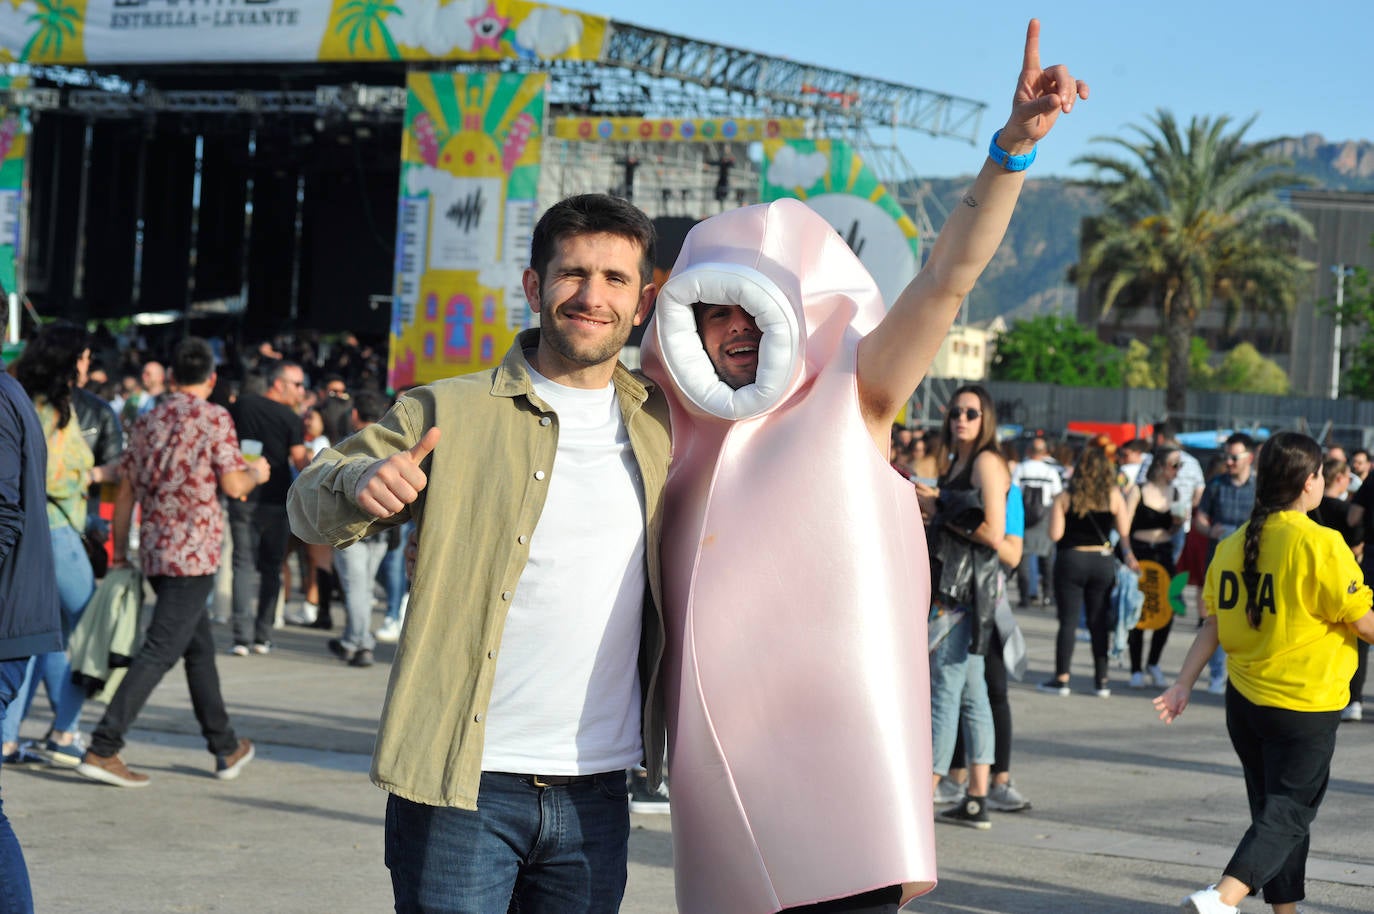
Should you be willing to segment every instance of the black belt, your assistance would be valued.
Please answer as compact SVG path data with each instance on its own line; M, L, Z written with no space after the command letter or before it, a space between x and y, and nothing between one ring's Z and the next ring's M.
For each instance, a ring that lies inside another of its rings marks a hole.
M556 787L561 787L594 782L597 778L602 777L604 773L581 775L545 775L505 772L490 772L506 777L516 778L539 788Z

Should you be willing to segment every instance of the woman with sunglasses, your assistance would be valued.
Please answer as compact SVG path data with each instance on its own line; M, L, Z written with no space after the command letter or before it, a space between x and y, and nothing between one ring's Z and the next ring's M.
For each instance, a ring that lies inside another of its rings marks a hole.
M1217 884L1186 897L1182 909L1200 914L1234 914L1242 898L1261 889L1276 914L1294 914L1305 895L1305 869L1310 827L1325 793L1341 710L1349 698L1348 682L1356 662L1355 640L1374 641L1372 598L1351 551L1337 532L1321 527L1306 515L1321 502L1324 486L1321 447L1309 436L1285 431L1272 437L1260 452L1255 501L1248 523L1220 542L1207 572L1202 597L1209 612L1185 660L1177 682L1153 701L1161 719L1170 724L1187 708L1194 684L1218 643L1225 648L1229 674L1225 697L1227 729L1243 769L1252 821Z
M956 806L939 814L939 821L982 829L991 827L986 807L995 750L993 719L985 677L984 658L994 626L977 612L979 602L990 606L994 595L984 593L982 602L974 591L964 605L947 605L937 597L931 611L932 619L948 613L959 616L948 633L932 650L930 658L931 680L933 788L949 773L962 710L970 774L967 794ZM939 490L918 483L916 487L928 512L935 498L944 506L959 492L978 492L983 518L976 526L959 528L946 513L936 513L936 522L943 525L931 537L958 537L972 545L974 555L997 565L996 551L1004 540L1010 475L997 447L995 410L989 394L979 385L967 385L956 390L943 425L943 439L950 446L949 463L939 480ZM943 577L935 577L933 593L940 593Z
M1141 484L1134 487L1127 497L1127 511L1131 519L1129 546L1139 561L1153 561L1164 567L1167 578L1171 580L1176 571L1173 556L1173 538L1184 522L1184 515L1174 509L1179 503L1173 485L1181 467L1181 452L1168 445L1155 449ZM1150 686L1167 687L1169 683L1158 665L1171 630L1173 619L1171 614L1163 626L1154 630L1146 668ZM1142 665L1144 630L1134 628L1129 631L1127 640L1131 671L1129 686L1133 689L1145 688L1146 678ZM1187 511L1186 507L1179 506L1178 511Z
M1129 543L1130 518L1124 497L1116 484L1115 444L1101 435L1085 446L1065 491L1057 496L1051 506L1050 538L1057 543L1054 586L1059 625L1056 643L1055 676L1038 688L1064 697L1070 694L1070 665L1075 644L1076 625L1080 610L1084 610L1091 639L1094 667L1094 694L1104 698L1111 696L1107 672L1112 596L1117 573L1110 532L1117 531L1123 560L1134 572L1140 570Z

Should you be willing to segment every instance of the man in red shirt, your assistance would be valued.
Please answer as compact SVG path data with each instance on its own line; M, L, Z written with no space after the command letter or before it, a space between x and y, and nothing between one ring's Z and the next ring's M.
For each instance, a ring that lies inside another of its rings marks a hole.
M214 584L224 531L218 492L240 499L270 477L266 461L244 462L229 412L206 400L216 381L213 355L206 341L192 337L182 341L175 350L173 374L178 387L133 426L121 464L121 484L116 498L113 528L113 568L127 564L128 535L135 501L141 507L140 554L142 569L158 596L146 638L95 731L77 773L121 788L146 786L149 777L129 770L119 756L125 735L155 687L179 658L184 661L194 711L216 765L216 778L234 779L255 753L251 741L238 738L231 727L220 690L211 625L204 607Z

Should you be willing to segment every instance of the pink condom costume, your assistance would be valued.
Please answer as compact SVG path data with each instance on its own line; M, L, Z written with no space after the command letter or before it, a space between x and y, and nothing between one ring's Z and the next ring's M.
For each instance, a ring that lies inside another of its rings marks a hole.
M821 217L794 199L725 212L693 228L662 292L644 346L644 369L668 391L675 449L666 492L663 561L669 644L665 667L677 898L682 914L761 914L904 883L903 901L930 890L935 881L926 621L930 572L915 493L876 448L860 414L856 384L856 345L885 314L879 291L859 260ZM739 304L753 315L762 333L757 381L735 392L719 380L696 332L694 302Z

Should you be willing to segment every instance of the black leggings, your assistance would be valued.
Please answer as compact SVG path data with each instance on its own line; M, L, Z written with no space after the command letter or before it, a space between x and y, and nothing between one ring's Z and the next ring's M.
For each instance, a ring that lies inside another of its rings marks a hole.
M780 914L896 914L901 898L901 886L892 886L887 888L871 891L859 895L808 905L784 909Z
M1169 540L1158 544L1149 544L1133 541L1132 546L1137 558L1142 561L1148 560L1156 562L1164 567L1169 578L1175 574L1175 568L1172 556L1172 544ZM1172 627L1173 619L1172 613L1166 624L1153 632L1148 659L1148 666L1157 666L1161 657ZM1144 630L1133 628L1128 632L1128 647L1131 673L1142 673L1142 656L1144 636Z
M992 771L994 775L1009 771L1013 734L1012 714L1008 696L1008 678L1003 656L1003 642L995 625L992 630L985 659L985 678L992 715L995 741ZM967 767L962 725L957 730L957 736L950 767L962 769Z
M1108 652L1112 611L1112 597L1115 581L1115 559L1109 554L1060 548L1056 555L1055 594L1059 624L1056 642L1055 672L1058 679L1068 677L1075 643L1075 633L1080 611L1085 611L1092 646L1095 680L1101 682L1107 679Z

